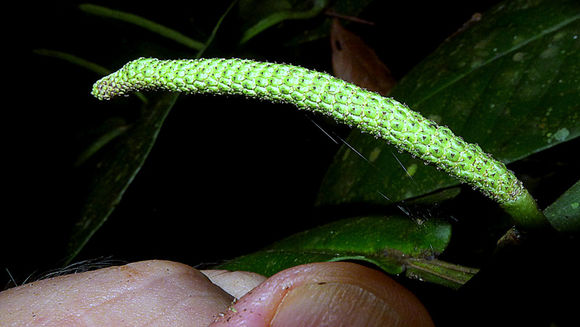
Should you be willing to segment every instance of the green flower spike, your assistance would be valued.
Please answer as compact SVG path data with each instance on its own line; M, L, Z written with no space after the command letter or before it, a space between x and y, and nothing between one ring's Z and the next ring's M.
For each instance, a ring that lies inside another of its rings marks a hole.
M463 182L468 183L499 203L514 219L517 224L524 227L540 227L547 223L532 197L512 172L502 163L494 159L476 144L467 143L448 128L439 125L391 98L387 98L326 74L296 66L238 59L162 60L151 58L141 58L128 63L119 70L94 83L92 94L99 99L107 99L143 90L164 90L172 92L226 94L242 95L277 102L291 103L302 109L307 109L334 117L337 121L356 126L362 131L387 141L396 147L435 165Z

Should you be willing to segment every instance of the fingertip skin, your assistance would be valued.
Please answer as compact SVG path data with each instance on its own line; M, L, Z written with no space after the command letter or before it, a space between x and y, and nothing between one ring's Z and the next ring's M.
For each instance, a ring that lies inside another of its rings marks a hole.
M386 305L387 313L396 315L394 320L402 322L401 326L433 326L433 323L426 309L412 293L381 272L354 263L336 262L315 263L298 266L285 270L273 276L239 300L214 322L210 327L229 326L263 327L270 326L285 298L295 290L310 285L319 285L332 284L353 286L375 296ZM349 316L356 315L357 311L349 313ZM360 313L364 314L364 310Z

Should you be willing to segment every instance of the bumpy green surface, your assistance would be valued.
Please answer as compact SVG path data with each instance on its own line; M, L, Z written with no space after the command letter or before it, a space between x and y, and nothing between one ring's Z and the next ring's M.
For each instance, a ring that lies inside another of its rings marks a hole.
M396 147L435 165L464 182L470 184L506 207L529 196L518 179L503 164L484 152L478 145L465 142L462 138L454 135L449 128L441 126L411 110L405 105L326 74L296 66L236 59L161 60L150 58L142 58L130 62L116 72L103 78L95 83L92 94L99 99L107 99L143 90L164 90L187 93L236 94L278 102L291 103L302 109L306 109L329 115L341 122L357 127L361 130L387 141Z

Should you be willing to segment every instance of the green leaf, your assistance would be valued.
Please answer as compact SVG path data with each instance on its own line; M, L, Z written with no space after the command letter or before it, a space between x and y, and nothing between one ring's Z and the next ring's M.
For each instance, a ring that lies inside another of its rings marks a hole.
M413 69L392 91L392 97L405 102L428 118L447 126L470 142L478 143L482 148L504 162L509 163L577 137L580 133L580 4L576 1L531 1L517 0L504 2L482 15L481 21L443 43L436 51ZM400 154L386 144L354 131L347 140L351 147L343 146L337 155L324 180L318 199L318 204L365 203L386 204L418 196L458 184L456 180L405 154ZM350 147L359 151L354 153Z
M51 57L60 59L84 68L88 70L104 76L110 74L112 71L109 69L95 63L71 54L64 52L55 50L45 49L36 49L32 51L39 55Z
M456 265L439 260L413 259L415 258L406 260L406 269L405 273L407 277L438 284L457 289L471 279L474 275L478 273L478 269Z
M576 232L580 231L580 179L553 203L544 210L544 213L546 217L550 222L553 227L559 231L566 232Z
M86 149L79 154L74 164L75 167L81 166L84 163L91 158L108 144L117 138L128 130L129 126L123 119L117 119L113 118L104 122L97 132L99 132L99 136L94 139L92 143L86 147Z
M444 265L449 272L443 272L439 267L437 271L427 268L420 272L416 269L407 276L430 280L452 287L459 287L477 271L470 268L465 268L442 262L433 259L446 248L451 236L451 227L449 223L437 220L416 221L406 216L392 216L384 217L372 216L341 220L293 235L260 251L231 260L219 266L220 269L239 270L249 270L268 276L292 266L313 262L328 261L353 260L371 263L391 274L397 275L405 272L408 266L438 267ZM438 280L425 276L438 275Z
M240 3L242 16L251 21L256 17L260 18L254 24L246 29L241 37L240 44L244 44L257 35L269 28L286 20L307 19L317 16L328 4L329 0L300 1L296 4L289 1L271 1L247 0ZM259 10L258 14L255 10Z
M215 38L217 33L221 26L224 20L228 15L233 8L238 2L238 0L233 0L225 11L218 20L211 33L204 45L202 49L199 50L197 54L197 58L201 58L207 49L213 42Z
M79 7L81 10L91 14L118 20L127 22L148 30L195 50L199 50L204 49L205 45L204 43L190 38L179 32L157 23L139 16L133 14L120 11L93 4L80 4Z
M174 94L169 94L150 101L142 107L142 114L134 125L111 144L112 148L104 155L96 165L97 169L95 178L79 221L75 224L73 233L68 244L66 261L65 265L71 262L92 236L108 218L120 201L124 193L139 171L155 142L161 127L167 115L174 104L178 96Z

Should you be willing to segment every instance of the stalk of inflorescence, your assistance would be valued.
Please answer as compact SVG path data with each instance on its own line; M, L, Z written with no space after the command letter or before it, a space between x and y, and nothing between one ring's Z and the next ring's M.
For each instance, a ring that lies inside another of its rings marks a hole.
M477 144L469 143L457 136L448 128L437 124L395 100L364 89L327 74L296 66L240 59L204 59L160 60L153 58L141 58L130 62L117 71L101 79L94 84L92 94L99 99L105 100L139 91L160 90L190 94L208 93L222 95L240 95L275 102L289 103L303 109L329 115L338 121L358 128L362 131L384 140L401 150L432 164L465 183L469 184L497 202L511 215L516 225L526 228L535 228L544 226L548 223L533 198L520 181L504 164L483 151Z

